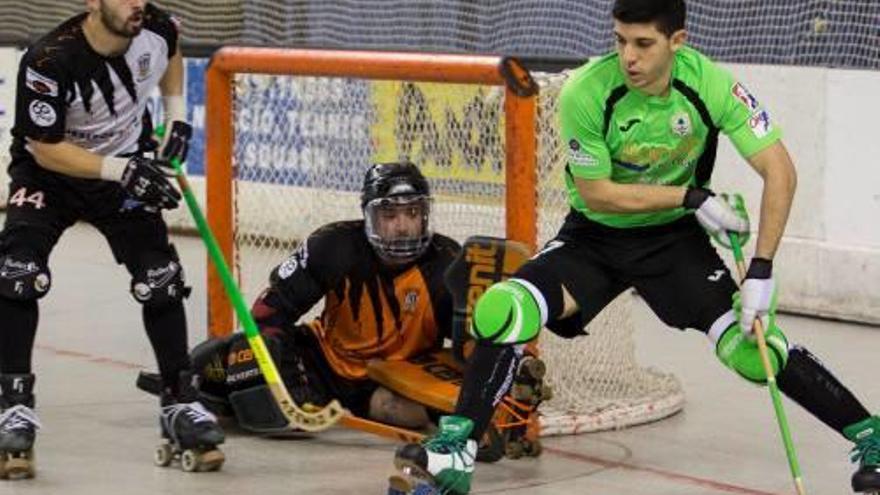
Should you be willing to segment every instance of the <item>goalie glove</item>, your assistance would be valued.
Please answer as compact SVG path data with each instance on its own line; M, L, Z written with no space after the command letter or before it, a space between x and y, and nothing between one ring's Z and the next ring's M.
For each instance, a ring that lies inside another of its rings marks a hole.
M692 187L687 189L682 206L686 208L695 210L695 216L701 225L717 243L728 249L731 247L727 232L735 232L739 235L741 247L747 243L750 235L750 225L748 216L742 196L738 194L729 195L725 194L717 196L709 189Z
M108 156L103 159L101 171L101 178L105 180L113 180L119 182L122 187L132 198L140 201L149 206L165 209L172 209L177 207L181 196L168 179L174 173L167 163L160 160L153 160L138 156L127 158Z
M775 281L772 276L772 261L764 258L753 258L739 292L733 295L733 307L743 333L749 337L753 336L755 318L761 318L766 333L775 325L775 316L777 304L777 289Z

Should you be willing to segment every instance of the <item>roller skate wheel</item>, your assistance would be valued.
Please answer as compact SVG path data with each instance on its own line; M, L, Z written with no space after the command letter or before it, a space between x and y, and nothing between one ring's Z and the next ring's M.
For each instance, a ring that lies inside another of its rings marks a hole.
M533 441L527 441L525 447L525 454L530 457L537 457L541 455L542 451L542 444L538 439Z
M196 472L200 465L200 456L194 450L188 449L182 452L180 460L182 470L186 472Z
M7 479L21 479L34 478L35 472L33 450L19 453L4 453L4 465L0 474L0 478Z
M172 447L168 444L164 444L157 447L154 453L154 465L161 467L167 467L172 462L173 458L173 454Z
M221 468L225 461L225 456L223 452L218 449L214 449L200 454L200 471L216 471Z
M505 448L505 452L507 457L511 459L517 459L521 457L524 453L524 448L523 444L519 441L512 441L507 444Z
M532 379L539 380L543 379L546 373L546 364L540 359L531 357L524 359L521 366L528 374Z
M411 491L412 485L405 475L392 475L389 479L389 484L387 492L387 495L407 495Z
M394 475L389 478L389 485L387 495L440 495L441 492L431 483L419 477L403 473Z

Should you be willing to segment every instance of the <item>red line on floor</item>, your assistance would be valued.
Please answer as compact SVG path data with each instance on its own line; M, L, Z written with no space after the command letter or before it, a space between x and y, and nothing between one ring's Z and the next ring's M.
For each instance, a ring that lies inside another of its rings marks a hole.
M572 452L550 447L544 446L543 452L561 456L571 460L599 465L606 468L621 469L652 474L665 479L682 482L688 484L712 489L718 492L745 495L784 495L778 493L761 491L688 475L660 469L637 465L619 461L613 461L594 456Z
M34 348L44 351L52 353L58 356L78 358L97 364L103 364L119 368L128 369L143 369L147 368L143 364L132 363L120 360L92 355L84 352L62 349L43 344L37 344Z

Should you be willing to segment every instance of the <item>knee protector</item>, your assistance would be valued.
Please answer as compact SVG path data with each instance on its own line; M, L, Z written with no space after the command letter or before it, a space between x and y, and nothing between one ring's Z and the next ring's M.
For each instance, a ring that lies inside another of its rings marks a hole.
M522 344L534 339L547 320L547 309L542 295L533 285L523 279L509 279L493 285L480 297L475 306L471 331L476 339L497 344Z
M162 307L172 303L180 301L189 295L190 288L185 286L185 282L183 270L175 253L172 252L171 258L161 262L154 262L138 270L133 277L131 283L131 292L134 298L143 305L153 307Z
M48 293L51 282L50 272L47 266L27 255L3 254L0 258L0 296L13 300L23 301L39 299Z
M762 363L757 342L747 337L740 331L738 323L734 323L726 329L716 344L716 355L723 364L736 372L745 379L758 384L766 384L767 376ZM765 334L770 362L775 378L786 365L788 358L788 340L779 328L773 324Z

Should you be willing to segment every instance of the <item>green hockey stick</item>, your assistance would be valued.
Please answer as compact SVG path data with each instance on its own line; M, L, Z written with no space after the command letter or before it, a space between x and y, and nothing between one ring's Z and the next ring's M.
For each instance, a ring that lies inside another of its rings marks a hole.
M760 356L767 378L767 382L785 449L791 474L798 494L805 495L805 490L798 460L787 419L774 373L770 363L763 324L760 318L756 318L754 322L754 329ZM744 259L738 233L728 232L729 237L740 280L744 278L746 272Z
M291 428L312 432L324 430L332 426L343 417L345 410L336 399L322 408L314 411L307 411L298 406L289 393L268 350L256 324L233 278L217 242L192 192L181 163L177 158L170 162L174 168L177 182L210 256L219 274L227 294L231 301L254 355L260 370L282 414L286 417Z

